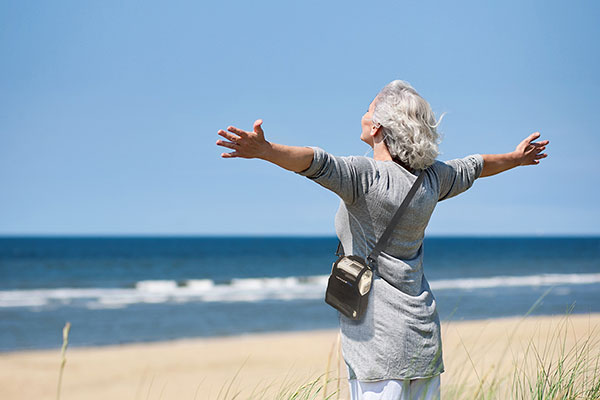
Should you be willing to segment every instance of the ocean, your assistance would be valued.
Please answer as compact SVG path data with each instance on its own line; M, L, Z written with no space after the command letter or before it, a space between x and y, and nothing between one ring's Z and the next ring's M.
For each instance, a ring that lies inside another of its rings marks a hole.
M195 337L225 336L261 332L333 329L338 326L338 312L324 302L324 294L337 243L336 237L1 237L0 242L0 351L59 348L62 344L62 329L67 321L71 323L69 346L107 345ZM455 238L431 237L424 241L424 269L436 299L441 321L532 315L600 312L600 237L557 237Z

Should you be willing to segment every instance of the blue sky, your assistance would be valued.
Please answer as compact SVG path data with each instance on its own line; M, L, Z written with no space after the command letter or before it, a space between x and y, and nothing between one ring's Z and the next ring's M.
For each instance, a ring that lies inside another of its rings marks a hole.
M447 112L439 129L443 136L441 161L476 153L510 152L525 137L536 130L551 141L547 158L537 167L522 167L495 177L479 179L470 191L438 205L426 233L433 235L525 235L600 234L599 137L594 122L600 108L600 23L600 7L597 2L504 1L500 2L336 1L268 2L154 2L6 1L0 3L0 232L4 235L247 235L331 235L339 198L307 179L259 160L221 159L217 131L231 124L250 130L254 119L262 118L267 139L282 144L319 146L336 155L364 155L369 147L360 141L360 118L375 95L389 80L407 80L430 103L436 115Z

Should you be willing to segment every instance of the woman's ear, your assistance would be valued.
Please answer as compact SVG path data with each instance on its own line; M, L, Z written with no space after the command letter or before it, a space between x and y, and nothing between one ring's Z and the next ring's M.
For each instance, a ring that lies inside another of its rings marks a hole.
M381 129L381 125L379 124L373 125L370 134L373 138L374 137L379 133Z

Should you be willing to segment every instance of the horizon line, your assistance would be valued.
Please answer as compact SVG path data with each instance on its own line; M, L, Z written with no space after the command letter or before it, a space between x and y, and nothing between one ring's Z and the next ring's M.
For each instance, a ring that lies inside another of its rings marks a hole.
M118 233L80 234L76 233L62 234L8 234L0 233L0 239L17 238L337 238L336 233L328 234L291 234L287 233L259 234L248 233L234 234L191 234L177 233L173 234L165 233ZM425 239L430 238L600 238L600 233L498 233L461 233L451 234L434 233L425 235Z

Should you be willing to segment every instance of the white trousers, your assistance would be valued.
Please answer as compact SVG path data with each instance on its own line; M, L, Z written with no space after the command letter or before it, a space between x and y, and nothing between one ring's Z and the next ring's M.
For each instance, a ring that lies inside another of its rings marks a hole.
M440 375L431 378L406 380L386 380L371 382L367 382L354 379L349 380L351 400L440 400L441 396L440 391Z

